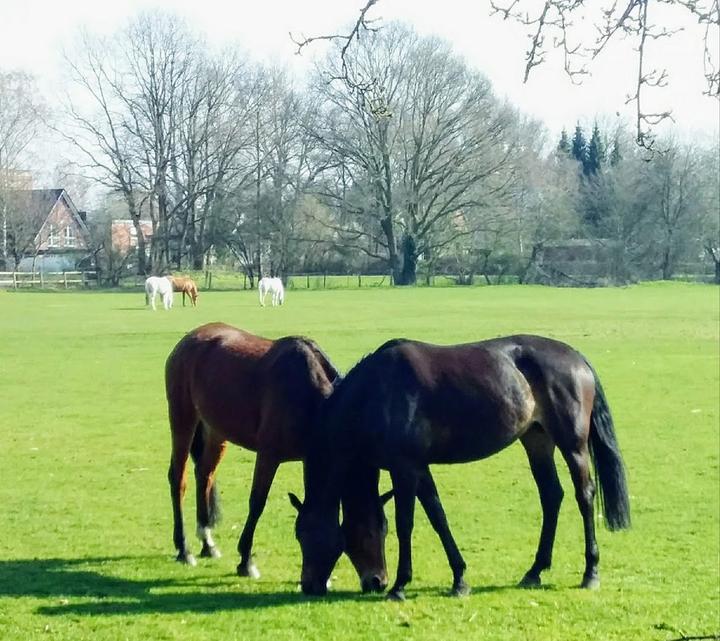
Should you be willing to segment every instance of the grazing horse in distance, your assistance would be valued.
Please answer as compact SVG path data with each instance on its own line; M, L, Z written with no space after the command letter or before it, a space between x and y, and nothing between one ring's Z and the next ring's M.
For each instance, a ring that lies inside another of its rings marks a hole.
M197 300L199 296L197 286L194 280L186 276L169 276L168 278L171 280L174 292L182 292L182 302L184 307L186 294L190 298L191 304L193 307L197 305Z
M284 289L281 278L276 277L262 277L258 284L260 305L265 307L265 297L269 292L271 295L271 303L273 307L284 304Z
M557 447L568 466L584 528L585 566L581 587L592 588L599 586L598 553L593 516L594 485L589 461L593 460L607 527L612 530L630 527L630 512L625 473L607 401L596 372L582 355L564 343L537 336L520 335L461 345L440 346L409 340L392 340L359 362L337 387L324 408L318 431L326 437L315 443L306 458L306 504L293 500L298 512L295 529L303 555L302 588L306 594L325 594L327 579L338 557L337 547L328 546L327 541L343 540L337 522L338 495L347 466L361 463L389 470L393 482L399 554L397 578L387 597L401 601L412 576L411 541L416 496L442 542L453 576L452 593L459 596L470 592L464 578L466 565L450 530L429 466L438 463L462 463L489 457L519 439L526 451L542 505L542 529L534 562L521 581L522 586L540 586L542 570L550 568L557 522L563 491L555 468L554 451Z
M164 307L168 311L173 305L173 289L172 284L168 277L149 276L145 281L146 305L150 304L153 310L156 311L155 298L159 293Z
M260 575L252 557L253 536L277 469L281 462L304 459L317 413L332 391L338 372L315 343L307 338L287 337L272 341L222 323L212 323L196 328L181 339L167 359L165 377L172 446L169 474L174 521L174 543L178 553L177 560L192 565L196 562L185 540L181 501L186 491L187 459L190 454L195 464L198 531L204 557L220 556L210 532L218 516L218 495L215 480L216 470L229 442L257 453L249 501L249 514L238 543L241 558L237 569L238 575L256 578ZM384 546L387 524L378 490L379 470L363 466L353 470L353 480L342 496L344 519L342 526L347 542L345 549L360 577L363 590L383 590L387 584Z

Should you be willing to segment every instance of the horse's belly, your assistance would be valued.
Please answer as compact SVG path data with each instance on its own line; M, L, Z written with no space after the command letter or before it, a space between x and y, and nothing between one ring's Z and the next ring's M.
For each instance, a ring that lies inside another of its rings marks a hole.
M510 430L501 432L476 430L471 432L466 431L444 435L440 434L438 438L433 441L428 453L429 463L461 463L473 461L489 457L503 450L515 441L520 435L520 431Z
M210 408L204 412L200 412L201 418L207 429L211 431L215 437L252 451L257 451L258 447L257 438L257 421L253 418L249 416L245 416L241 413L225 414L219 413Z

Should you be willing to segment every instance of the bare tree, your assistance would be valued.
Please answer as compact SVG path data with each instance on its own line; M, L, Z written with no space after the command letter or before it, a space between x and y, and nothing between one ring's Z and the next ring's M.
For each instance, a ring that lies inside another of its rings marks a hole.
M254 115L260 107L263 91L261 74L240 60L237 54L229 50L212 57L206 56L201 58L181 98L182 115L180 119L178 138L178 151L172 163L172 175L178 203L178 228L181 250L187 249L190 264L196 269L202 268L206 251L218 242L217 231L222 228L217 219L223 215L222 206L227 203L227 194L249 180L254 168L249 152L253 144Z
M418 257L440 251L460 236L470 236L489 222L477 214L506 188L513 170L510 161L515 143L508 134L514 114L495 99L486 78L472 72L441 40L422 38L404 26L392 24L362 40L346 57L345 66L352 82L337 81L339 60L330 55L316 86L324 101L324 125L315 133L327 153L318 194L337 211L335 230L340 241L373 257L386 259L397 285L415 283ZM374 78L373 86L359 88L353 78Z
M76 101L68 97L65 106L65 123L58 131L80 154L79 169L112 192L120 194L126 202L128 214L133 223L138 241L137 252L138 273L145 274L147 270L144 234L141 226L142 204L139 177L130 129L130 118L125 106L125 90L122 73L113 66L120 60L117 42L93 37L83 32L76 50L78 57L67 60L72 79L81 94ZM85 102L89 102L92 107L84 109Z
M706 95L720 97L720 0L607 0L599 6L584 0L504 0L490 0L491 14L516 21L528 28L529 45L526 54L524 80L527 81L533 69L545 62L549 45L562 51L564 71L577 83L589 73L587 63L599 56L611 41L625 37L635 42L637 72L635 86L629 90L627 101L635 104L636 140L640 146L650 149L654 146L653 126L673 116L670 110L648 111L644 100L645 89L666 86L668 82L667 70L655 68L648 53L648 42L671 37L681 29L655 22L653 12L663 5L672 5L684 12L689 19L697 22L703 32L703 55L701 64L706 82ZM369 17L370 10L376 7L380 0L369 0L362 6L347 33L317 36L299 39L291 37L298 46L298 53L314 41L327 40L343 43L340 49L341 69L339 77L359 87L372 86L372 77L359 82L348 73L346 61L353 43L359 42L362 36L379 28L378 21ZM596 33L589 43L587 37L577 26L587 18L592 22Z
M671 140L664 142L668 152L655 158L646 170L652 191L652 212L655 230L653 237L654 258L663 279L670 279L677 271L678 263L684 259L691 258L695 263L704 250L702 241L707 237L706 225L713 218L717 218L718 204L716 196L717 156L705 153L689 145L682 145Z
M509 0L502 2L491 1L492 13L518 22L528 27L530 43L527 50L524 80L527 81L533 69L545 62L549 45L562 51L565 71L575 82L580 82L588 72L587 61L598 57L612 40L625 37L634 41L637 54L635 61L637 69L635 86L629 93L627 101L635 103L636 119L636 140L642 147L653 148L652 127L672 116L669 110L647 111L644 98L644 89L667 86L668 80L667 70L655 68L649 59L648 42L673 36L679 29L656 22L652 13L662 5L674 5L685 12L704 29L704 51L702 63L706 82L706 92L709 96L720 97L720 62L718 58L718 39L720 35L720 23L719 0L608 0L602 4L598 13L590 14L590 3L583 0L547 0L541 3L530 0ZM587 17L593 21L596 33L592 42L582 42L584 36L578 27L578 22Z
M11 254L18 261L18 253L25 250L27 232L24 230L35 225L35 220L23 220L23 210L17 196L11 193L16 190L26 188L20 171L22 158L31 142L35 140L43 125L48 111L40 97L33 78L27 74L20 72L0 72L0 256L0 263L6 263Z

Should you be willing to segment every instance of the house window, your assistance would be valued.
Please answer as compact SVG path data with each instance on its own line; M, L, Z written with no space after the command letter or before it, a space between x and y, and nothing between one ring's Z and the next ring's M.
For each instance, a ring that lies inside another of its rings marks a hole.
M64 244L67 247L75 247L76 241L75 233L73 229L69 226L65 227Z
M48 247L57 247L59 238L58 236L57 229L54 225L50 224L49 228L48 239L47 241Z

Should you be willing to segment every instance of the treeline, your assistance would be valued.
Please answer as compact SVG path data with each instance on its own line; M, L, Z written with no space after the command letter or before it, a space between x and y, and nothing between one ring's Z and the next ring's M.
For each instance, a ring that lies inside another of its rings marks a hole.
M718 256L718 163L716 141L706 147L669 140L657 142L662 151L651 156L635 146L624 128L595 125L591 133L577 126L571 140L564 131L559 143L548 139L543 124L530 120L494 94L490 82L440 39L421 36L403 24L389 24L357 41L344 59L332 49L303 85L285 71L257 64L236 49L213 50L181 20L163 13L140 14L127 28L107 39L84 35L69 60L71 98L56 119L56 128L75 152L80 170L107 188L107 206L93 213L97 260L105 271L122 270L127 260L114 251L107 222L111 217L132 219L140 242L135 262L140 273L158 273L166 269L201 268L210 259L238 265L252 281L260 275L311 272L390 273L397 285L444 271L467 283L476 275L515 274L521 281L529 279L543 247L571 239L612 240L620 279L672 277L681 264ZM151 220L154 233L149 247L144 247L141 220Z

